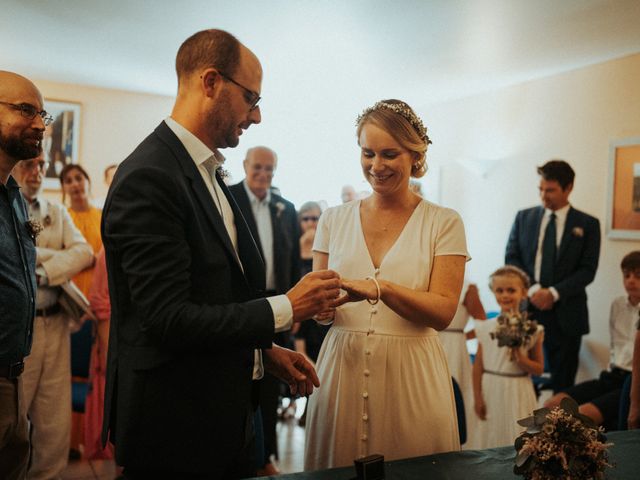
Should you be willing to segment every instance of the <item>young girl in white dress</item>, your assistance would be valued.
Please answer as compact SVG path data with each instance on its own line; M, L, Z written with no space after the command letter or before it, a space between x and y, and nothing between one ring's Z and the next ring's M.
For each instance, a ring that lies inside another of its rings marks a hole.
M475 327L478 340L478 349L473 368L474 409L480 420L472 433L474 445L478 448L490 448L511 445L523 429L516 421L531 415L532 411L537 408L536 396L530 375L541 375L544 367L543 352L543 327L539 326L526 345L515 348L503 346L499 348L497 339L492 339L490 334L496 329L497 319L492 319L485 322L477 322ZM526 298L529 281L528 276L517 267L508 265L499 269L490 276L490 286L501 309L501 313L518 312L522 300Z

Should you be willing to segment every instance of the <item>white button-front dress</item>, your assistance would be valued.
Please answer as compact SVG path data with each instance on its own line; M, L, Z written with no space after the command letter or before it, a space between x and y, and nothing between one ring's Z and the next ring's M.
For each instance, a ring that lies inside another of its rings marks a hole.
M376 453L390 460L456 450L460 449L454 399L449 369L437 332L432 328L402 318L381 302L375 306L363 301L344 305L337 310L334 322L326 337L318 358L317 369L321 386L310 398L306 426L305 471L352 465L354 459ZM327 210L321 217L314 243L314 250L329 253L329 267L347 279L362 279L370 275L416 290L427 291L435 255L461 255L468 258L463 224L457 212L422 200L415 209L397 240L377 268L373 265L366 246L360 220L360 202L356 201Z

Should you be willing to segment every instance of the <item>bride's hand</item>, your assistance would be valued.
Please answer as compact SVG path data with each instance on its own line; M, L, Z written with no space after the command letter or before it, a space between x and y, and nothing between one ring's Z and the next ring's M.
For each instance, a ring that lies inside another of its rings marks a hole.
M369 299L370 300L374 300L378 299L378 290L375 282L369 279L359 280L348 280L343 278L341 281L341 289L345 290L349 299L348 301L355 302Z

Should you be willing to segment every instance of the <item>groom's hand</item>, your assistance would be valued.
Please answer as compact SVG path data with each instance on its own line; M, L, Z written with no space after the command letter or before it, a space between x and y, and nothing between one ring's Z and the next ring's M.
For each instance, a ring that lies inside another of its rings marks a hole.
M319 387L320 383L313 365L300 353L287 349L281 347L274 344L271 349L263 350L264 364L266 371L275 376L281 379L287 383L293 395L298 394L302 396L309 395L313 392L314 386Z
M308 319L318 313L329 311L342 304L338 299L340 291L340 276L335 272L331 270L318 270L310 273L306 275L291 289L286 294L291 303L293 311L293 322L299 322Z

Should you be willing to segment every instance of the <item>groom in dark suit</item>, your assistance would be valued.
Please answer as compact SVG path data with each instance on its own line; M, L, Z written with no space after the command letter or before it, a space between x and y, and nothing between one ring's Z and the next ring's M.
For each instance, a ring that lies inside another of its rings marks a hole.
M335 272L325 271L309 274L285 294L265 298L265 276L262 258L242 215L221 177L219 168L224 159L219 149L236 147L243 130L260 121L261 64L254 54L231 35L217 29L198 32L184 42L177 53L178 94L171 116L161 123L118 168L104 206L102 232L106 254L112 310L107 372L103 440L109 439L115 444L117 464L123 465L126 478L139 479L239 478L254 475L251 383L266 370L284 379L294 391L308 395L318 383L314 369L300 354L272 345L274 334L323 310L337 306L340 280Z
M518 266L530 276L533 285L529 290L530 307L533 317L545 327L544 349L551 376L551 383L554 393L574 384L577 370L582 335L589 333L589 328L586 286L593 281L598 265L600 245L600 227L598 219L574 208L568 202L574 183L575 173L569 164L560 160L552 160L537 169L541 177L539 188L543 205L518 212L510 234L506 250L505 263Z
M281 294L290 289L300 278L300 263L299 230L296 210L293 204L271 190L272 181L277 165L277 154L272 150L261 145L248 150L243 165L245 173L245 180L229 188L244 216L264 260L266 269L266 289L268 295ZM270 374L266 374L260 382L259 401L264 428L265 446L265 455L264 468L258 472L264 474L278 474L277 470L272 464L269 457L273 454L278 459L276 429L278 404L280 393L280 381ZM292 343L290 330L276 334L275 343L282 346L291 347Z

